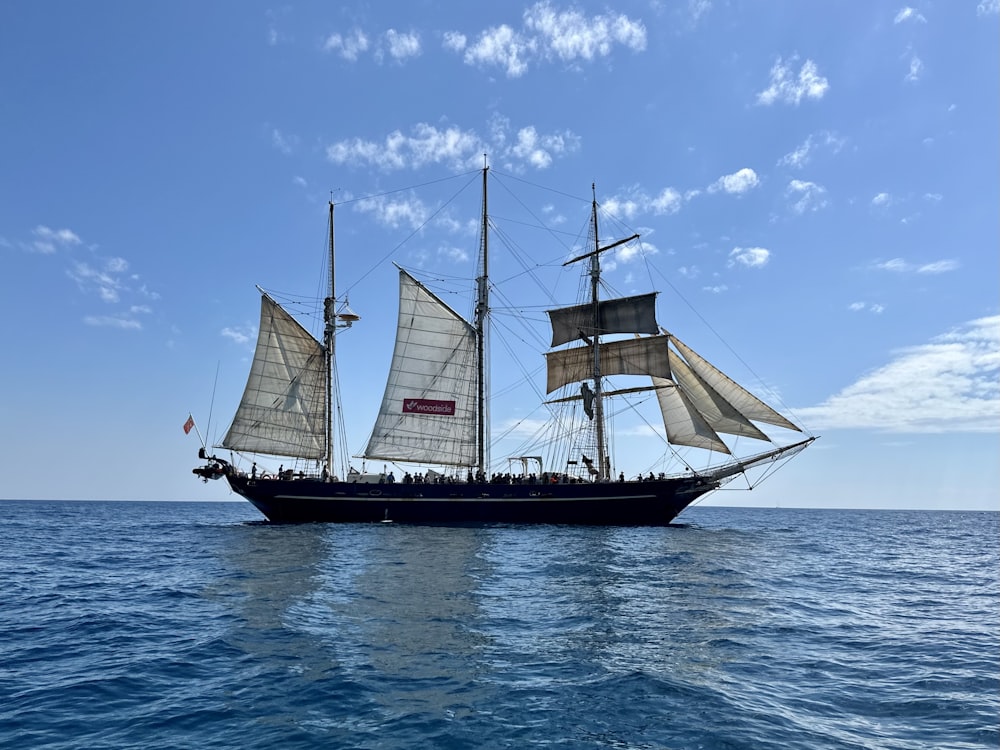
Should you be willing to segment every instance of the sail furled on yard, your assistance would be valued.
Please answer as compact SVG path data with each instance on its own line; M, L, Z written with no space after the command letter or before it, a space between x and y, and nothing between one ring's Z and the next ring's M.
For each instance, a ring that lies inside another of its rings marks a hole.
M233 421L222 442L222 447L238 451L317 459L325 458L328 414L326 389L328 361L324 347L287 312L265 293L262 297L258 339L245 390Z
M552 330L552 347L559 346L581 338L590 338L596 335L616 333L640 333L655 334L659 331L655 315L655 304L656 292L637 296L607 300L598 304L598 320L596 332L594 324L594 305L590 303L557 309L548 311Z
M365 458L444 465L469 466L476 463L477 410L476 405L476 329L405 271L400 269L399 313L395 346L387 384L377 419L364 454Z

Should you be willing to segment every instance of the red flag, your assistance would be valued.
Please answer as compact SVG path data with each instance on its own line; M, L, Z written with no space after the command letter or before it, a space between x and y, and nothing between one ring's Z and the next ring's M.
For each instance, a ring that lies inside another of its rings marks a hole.
M189 434L192 428L194 427L195 423L192 416L189 415L188 420L184 423L183 428L185 434Z

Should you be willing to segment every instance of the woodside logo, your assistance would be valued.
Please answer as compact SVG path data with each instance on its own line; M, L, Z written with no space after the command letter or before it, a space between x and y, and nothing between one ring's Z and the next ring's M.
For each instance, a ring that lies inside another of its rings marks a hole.
M403 404L403 413L424 414L429 415L450 416L454 416L455 412L455 402L451 401L424 399L404 399Z

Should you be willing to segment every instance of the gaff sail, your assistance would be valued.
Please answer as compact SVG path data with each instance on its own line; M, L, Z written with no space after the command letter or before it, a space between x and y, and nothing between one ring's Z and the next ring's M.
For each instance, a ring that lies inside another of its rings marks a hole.
M326 455L327 396L326 391L328 361L324 347L268 295L262 294L258 339L245 390L233 421L222 442L222 447L235 451L259 453L322 460Z

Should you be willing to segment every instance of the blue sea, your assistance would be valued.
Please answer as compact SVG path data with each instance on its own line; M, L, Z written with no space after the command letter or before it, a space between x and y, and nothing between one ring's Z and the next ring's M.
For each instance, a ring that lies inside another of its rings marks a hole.
M962 512L692 508L669 528L481 527L412 527L387 524L272 526L245 503L0 502L0 748L526 748L997 748L1000 743L1000 513Z

